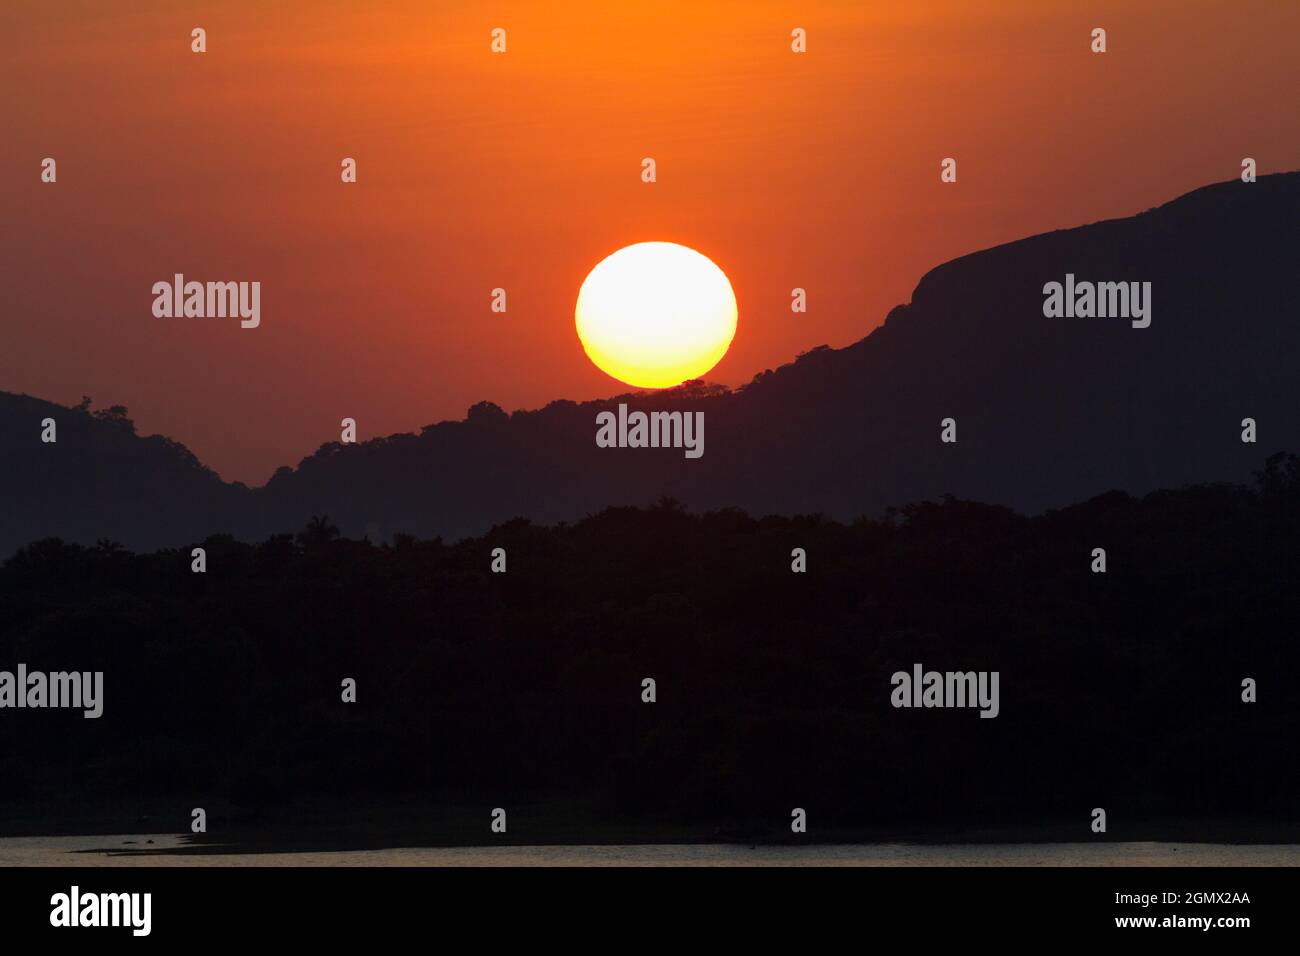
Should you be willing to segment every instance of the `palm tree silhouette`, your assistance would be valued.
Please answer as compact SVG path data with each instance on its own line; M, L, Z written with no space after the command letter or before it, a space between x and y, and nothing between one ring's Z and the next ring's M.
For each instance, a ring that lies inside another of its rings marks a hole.
M325 546L334 540L340 537L340 528L330 523L328 515L313 515L304 529L297 534L297 542L306 549L312 549Z

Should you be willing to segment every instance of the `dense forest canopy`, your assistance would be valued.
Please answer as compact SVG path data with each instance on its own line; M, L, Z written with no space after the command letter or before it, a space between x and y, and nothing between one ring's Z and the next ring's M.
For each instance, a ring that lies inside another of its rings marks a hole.
M47 538L22 548L0 567L0 666L104 672L104 716L29 710L0 713L0 798L13 809L65 798L130 806L173 793L187 807L207 803L253 814L328 796L354 801L416 793L435 801L575 800L618 819L788 822L791 806L815 808L822 824L1084 820L1092 806L1107 806L1122 835L1146 819L1257 816L1293 820L1297 785L1300 530L1300 458L1274 455L1251 486L1201 485L1134 498L1118 492L1034 517L951 497L844 524L817 516L753 517L732 509L692 515L670 498L546 528L519 519L457 544L399 534L383 546L343 537L324 515L299 532L248 544L221 535L202 540L207 571L195 574L191 548L134 554L109 540L87 547ZM991 721L964 710L899 710L890 706L890 674L914 666L1001 672L1001 713ZM1242 703L1241 680L1258 681L1259 702ZM340 700L343 679L357 681L357 703ZM807 572L791 572L794 548L807 551ZM1096 547L1107 551L1106 573L1090 570ZM505 549L506 573L490 570L494 548ZM641 699L645 677L657 682L656 702Z

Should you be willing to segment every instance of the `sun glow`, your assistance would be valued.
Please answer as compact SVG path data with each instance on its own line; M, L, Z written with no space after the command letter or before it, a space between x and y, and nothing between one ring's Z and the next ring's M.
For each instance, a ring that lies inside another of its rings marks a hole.
M727 275L707 257L687 247L669 242L644 242L624 247L601 261L587 276L579 292L575 313L577 333L588 356L602 371L623 382L637 387L668 388L701 376L715 366L727 351L736 331L737 303Z

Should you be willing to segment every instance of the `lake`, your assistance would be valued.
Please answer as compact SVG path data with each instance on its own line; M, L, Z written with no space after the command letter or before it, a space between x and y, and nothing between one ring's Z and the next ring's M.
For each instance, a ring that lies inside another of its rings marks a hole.
M0 866L489 866L1023 866L1300 866L1300 846L1133 842L1006 844L896 844L780 846L756 846L717 844L450 847L420 847L361 850L262 853L239 852L168 853L189 845L185 835L127 835L0 838Z

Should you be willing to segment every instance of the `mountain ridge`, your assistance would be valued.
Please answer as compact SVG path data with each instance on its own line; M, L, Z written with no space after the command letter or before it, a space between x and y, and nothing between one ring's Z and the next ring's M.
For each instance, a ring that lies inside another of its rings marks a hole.
M1207 185L1137 214L1039 234L959 256L922 274L910 298L861 340L838 349L820 345L732 390L697 382L658 392L632 392L582 403L564 399L508 414L489 401L472 405L466 417L346 446L329 442L256 488L222 480L179 443L163 436L137 437L123 410L70 408L29 396L0 393L1 488L12 515L0 525L0 548L7 552L33 538L56 535L83 542L107 536L136 547L178 546L221 531L252 538L300 528L312 514L328 513L347 535L472 535L516 516L547 522L571 520L609 505L643 504L667 493L697 510L733 506L756 512L816 513L848 518L948 492L1033 512L1118 488L1135 493L1189 482L1242 479L1269 451L1300 447L1300 393L1293 357L1300 346L1290 289L1299 255L1300 172ZM705 412L705 456L686 462L678 449L596 449L594 413L621 403L644 409L680 408ZM1123 319L1048 319L1042 314L1043 284L1070 273L1097 281L1151 281L1153 326L1135 330ZM57 419L59 441L30 454L44 416ZM1249 416L1261 423L1259 444L1240 442L1240 421ZM956 418L958 442L940 443L940 420Z

